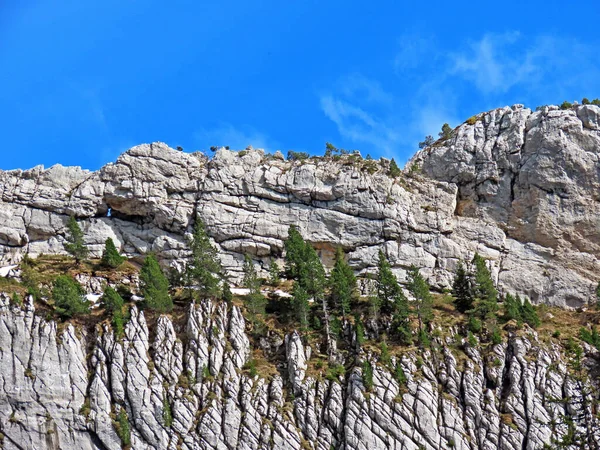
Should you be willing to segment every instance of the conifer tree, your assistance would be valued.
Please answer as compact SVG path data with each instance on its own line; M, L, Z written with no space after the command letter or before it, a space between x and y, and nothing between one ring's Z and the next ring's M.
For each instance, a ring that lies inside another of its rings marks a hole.
M250 290L250 294L260 294L261 282L259 278L253 262L251 258L248 254L245 254L244 257L243 273L244 273L243 279L244 287Z
M292 296L292 307L295 316L301 324L301 327L305 329L308 328L309 320L309 298L308 294L304 288L299 284L295 282L293 289Z
M68 318L78 315L86 314L90 312L90 306L89 302L85 297L85 291L79 283L71 277L67 275L59 275L56 279L53 284L51 295L54 302L54 306L56 311L61 317Z
M442 129L440 133L438 134L440 138L445 139L450 138L452 135L453 130L452 129L449 125L448 123L444 123L442 127Z
M126 259L126 258L120 255L112 239L108 237L105 242L105 247L102 255L101 264L106 267L115 268L119 267Z
M150 253L145 259L140 272L140 288L144 301L143 305L147 308L161 312L167 312L171 311L173 307L173 303L169 293L169 283L167 278L162 271L158 262L155 256Z
M245 299L246 306L256 330L260 325L263 317L265 313L266 299L261 292L261 281L258 276L253 261L247 253L244 258L243 272L244 272L243 282L245 287L249 290L249 292Z
M411 265L408 271L408 288L414 298L414 310L417 316L419 325L419 333L422 333L426 331L424 327L432 321L433 317L433 297L430 292L430 286L420 273L418 268L414 265Z
M521 304L519 300L509 293L507 293L504 299L504 319L508 321L512 320L516 320L517 322L521 322Z
M326 277L325 271L320 259L315 249L308 244L305 244L305 263L302 267L298 282L307 292L309 296L313 298L316 304L321 306L324 320L326 343L330 358L334 351L334 347L329 308L327 299L325 295Z
M309 244L305 245L304 259L305 263L301 267L300 273L297 281L305 288L307 292L317 303L321 303L325 298L326 274L320 259L315 249Z
M461 260L459 262L453 282L452 292L456 309L460 312L465 313L473 308L474 296L471 278L470 275L465 268Z
M522 320L526 323L533 328L536 328L540 326L541 322L538 315L535 307L530 303L529 299L526 298L524 302L522 303L520 313Z
M333 306L345 317L350 311L352 302L356 297L357 282L353 271L346 261L344 253L342 249L338 247L335 254L335 263L330 275L329 283L330 287L330 296Z
M394 158L392 158L390 164L388 172L388 175L394 178L400 176L402 172L401 171L396 162Z
M67 226L67 233L65 237L65 243L63 244L66 251L74 257L78 265L87 258L89 252L84 243L84 235L75 217L71 216L69 219Z
M221 275L221 265L219 260L217 251L211 244L203 222L199 218L196 222L190 244L192 255L186 267L185 274L186 286L189 288L195 286L199 295L203 297L216 298L220 295L219 282Z
M382 250L379 250L378 267L376 279L377 296L381 305L381 311L385 314L391 313L395 308L395 302L400 293L402 292L397 280L391 270L391 267L385 255Z
M230 286L229 282L226 280L224 280L223 283L222 295L222 299L226 302L230 303L233 299L233 295Z
M107 311L113 313L116 311L122 311L122 307L124 306L124 300L115 289L110 286L107 286L104 291L103 295L100 300L101 306Z
M394 299L394 308L392 318L392 322L394 326L394 330L400 339L400 341L406 344L410 343L411 339L410 325L408 321L409 310L408 305L408 300L400 288Z
M288 237L284 243L285 251L285 268L288 278L298 278L303 266L306 244L302 236L295 225L290 225L288 232Z
M100 300L102 307L111 314L113 328L117 336L123 335L124 325L125 320L123 312L124 301L120 294L116 290L109 286L107 286L104 291L103 295Z
M377 291L376 302L381 305L381 311L385 314L391 314L394 331L402 342L407 343L411 341L410 332L410 326L408 321L409 313L408 301L391 269L391 267L384 253L381 249L379 253L378 270L376 276L376 281Z
M281 280L280 277L280 270L279 266L273 258L270 263L269 270L269 284L272 286L278 286Z
M473 314L483 321L493 319L498 309L497 292L492 279L491 274L487 266L485 261L479 254L475 254L473 259L474 273L474 290L476 299L474 303Z

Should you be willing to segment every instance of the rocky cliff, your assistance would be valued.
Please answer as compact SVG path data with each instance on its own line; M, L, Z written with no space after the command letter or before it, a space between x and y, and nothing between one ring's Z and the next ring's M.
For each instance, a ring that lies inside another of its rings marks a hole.
M535 332L511 333L507 342L487 348L462 343L451 338L437 339L432 351L407 351L390 362L401 364L406 379L401 385L384 364L368 351L361 358L372 360L373 386L367 393L359 365L342 376L326 376L306 370L313 350L305 346L298 334L292 333L276 345L285 358L276 374L266 377L243 370L252 353L240 309L207 302L191 306L185 319L176 324L164 316L155 321L151 332L143 313L134 308L123 337L116 337L107 325L90 334L80 333L70 324L60 331L55 323L38 318L30 302L22 309L9 306L7 297L0 300L0 438L4 449L121 449L123 434L116 425L122 413L129 424L128 441L133 449L444 449L487 449L598 448L597 389L587 376L580 358L566 355L557 344L539 341ZM465 344L465 353L456 349Z
M551 106L535 113L518 105L480 114L457 128L450 137L418 153L409 165L416 168L397 178L389 177L387 161L364 161L354 155L334 158L316 158L292 162L254 150L236 152L220 149L213 158L175 151L160 143L136 146L97 172L59 166L0 172L0 265L18 261L22 255L63 252L62 239L69 214L81 219L89 247L98 255L107 236L112 238L129 257L153 251L170 262L186 256L185 235L198 214L222 251L224 265L231 271L239 271L243 253L250 253L266 267L270 258L280 257L289 224L296 224L307 239L320 249L325 260L336 245L348 251L352 266L360 273L372 272L379 248L384 248L400 279L405 278L405 270L412 262L422 268L432 284L441 288L448 286L459 259L469 259L476 250L492 262L494 274L501 289L527 296L534 302L574 307L587 303L596 286L600 252L598 200L600 135L600 108L590 104L563 111Z
M289 224L295 224L328 262L336 246L342 246L359 276L375 271L378 250L383 248L400 280L405 279L407 266L415 263L435 288L448 288L459 260L470 259L476 251L488 259L500 290L527 296L535 303L577 308L591 301L598 279L600 248L597 201L600 172L600 107L580 105L566 111L551 107L534 112L518 105L474 116L444 138L415 155L401 176L391 177L389 161L362 160L357 154L292 161L254 149L238 152L221 149L212 158L175 151L160 143L134 147L97 172L59 166L0 172L0 266L10 265L29 255L62 253L67 218L77 216L92 254L99 255L108 236L131 258L153 251L167 264L178 265L187 255L186 237L198 215L204 220L230 274L240 273L244 252L266 269L272 258L281 258ZM431 350L403 349L384 362L373 348L364 347L345 373L329 372L318 350L295 332L266 336L265 350L253 348L239 307L205 301L170 316L147 317L134 306L123 336L116 336L108 324L58 323L41 318L29 297L23 307L11 305L8 297L0 294L0 449L116 449L129 445L135 449L480 449L598 448L596 349L583 345L584 351L529 329L507 328L502 344L482 344L460 337L451 326L436 333ZM363 361L373 367L373 387L364 385ZM248 362L264 359L264 365L257 369ZM101 283L87 283L90 290L100 291ZM393 373L399 363L404 379Z

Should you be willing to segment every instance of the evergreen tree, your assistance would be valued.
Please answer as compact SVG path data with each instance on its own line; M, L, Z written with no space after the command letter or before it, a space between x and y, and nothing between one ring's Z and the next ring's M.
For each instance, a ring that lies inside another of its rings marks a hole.
M321 306L324 320L326 343L329 355L332 356L334 351L333 340L334 330L332 330L327 299L325 295L326 277L325 271L316 250L308 244L306 244L304 253L305 263L302 268L297 282L305 289L309 296L313 298L316 304Z
M243 282L245 287L250 291L245 298L246 307L255 326L255 331L257 331L262 322L262 319L265 314L266 303L266 299L261 292L261 281L258 276L253 261L247 253L244 258L243 272L244 272Z
M107 286L104 291L103 295L100 300L101 306L107 311L113 313L116 311L121 311L124 305L124 301L123 299L116 290L109 286Z
M227 280L224 280L223 283L222 295L222 299L226 302L230 303L233 299L233 294L232 294L230 286Z
M396 278L392 272L391 267L385 255L382 250L379 250L378 267L376 278L376 282L377 296L381 305L381 311L385 314L391 313L394 309L394 303L401 292L401 289Z
M424 326L430 323L433 318L433 297L430 292L430 286L420 273L418 268L414 265L411 265L408 271L408 288L414 298L414 309L418 319L419 325L419 334L425 332Z
M521 304L519 300L509 293L504 298L504 317L506 321L515 320L518 322L522 321L521 320Z
M439 135L440 138L447 139L451 137L453 131L451 127L450 127L448 123L444 123L442 127L442 129Z
M308 243L306 243L296 227L292 225L289 229L288 238L284 244L286 252L285 257L287 276L295 279L297 285L305 291L309 298L312 298L316 304L321 306L323 314L323 319L325 327L326 343L329 355L333 355L333 346L331 324L327 299L325 295L326 279L326 274L320 259L315 249Z
M67 224L67 233L65 237L64 249L75 258L76 262L78 265L87 258L89 252L84 243L84 235L80 227L75 218L71 216Z
M86 314L90 312L90 306L89 302L85 297L85 292L81 285L71 277L67 275L59 275L53 283L52 294L52 298L54 302L54 306L56 311L61 317L68 318L72 317L76 315Z
M408 301L402 290L400 289L393 302L394 307L393 308L392 321L394 330L399 339L403 343L408 344L412 341L410 325L408 320L410 309L409 311Z
M244 273L243 279L244 287L250 290L250 294L260 294L261 282L256 271L254 264L251 258L248 254L245 254L244 257L243 273Z
M113 328L117 336L123 335L124 325L125 320L123 312L124 300L116 290L109 286L104 289L104 293L100 300L102 307L111 314Z
M376 285L377 287L377 297L381 305L381 312L385 314L389 314L393 311L396 298L401 291L398 281L392 272L391 266L382 250L379 250L379 259L377 265Z
M115 268L119 267L126 259L126 258L120 255L112 239L108 237L105 242L105 247L102 255L101 264L106 267Z
M274 287L279 285L281 280L280 277L280 270L279 266L276 261L272 258L269 268L269 284Z
M368 297L369 303L369 311L373 319L378 320L380 312L381 312L381 298L376 295L371 295Z
M169 293L169 285L167 277L163 273L155 256L150 253L145 259L140 272L140 288L144 301L144 306L149 309L155 310L159 312L166 312L171 311L173 307L173 303Z
M392 158L390 164L388 172L388 175L394 178L400 176L402 172L401 171L396 162L394 158Z
M410 326L408 321L409 313L408 301L391 269L391 267L384 253L381 249L379 252L378 269L376 277L377 297L377 301L381 306L381 311L385 314L392 314L392 319L394 331L402 342L407 343L411 341L410 332Z
M456 309L460 312L465 313L473 308L474 296L471 279L469 274L460 260L456 272L453 282L452 292Z
M299 284L295 282L293 289L292 296L292 308L295 316L300 323L303 329L307 329L309 324L309 298L308 294L304 288Z
M211 244L203 222L199 218L195 225L192 237L190 241L190 246L192 253L190 260L187 264L185 274L186 284L189 289L193 286L197 287L198 294L202 297L216 298L220 295L219 282L221 274L221 265L219 260L217 251Z
M373 369L370 361L364 359L362 366L362 374L363 382L364 386L367 391L371 391L374 386L373 373Z
M316 251L310 244L306 244L305 248L304 257L305 264L302 265L300 273L298 277L298 282L305 288L307 292L315 301L319 303L323 301L325 297L326 275L324 268Z
M489 270L484 259L476 253L473 259L474 273L474 290L476 299L474 303L473 314L484 322L494 318L498 308L497 293Z
M535 307L530 303L529 299L526 298L522 305L521 304L520 314L523 321L533 328L536 328L540 326L541 322L538 315Z
M435 141L432 135L427 135L424 140L425 141L419 142L419 149L422 149L431 146Z
M298 278L300 272L304 262L305 251L306 244L302 236L295 225L290 225L288 232L288 239L284 242L285 252L285 268L288 278Z
M357 282L353 271L346 261L343 250L338 247L335 254L335 263L330 275L329 283L330 287L330 296L333 306L345 317L350 311L352 302L356 297Z

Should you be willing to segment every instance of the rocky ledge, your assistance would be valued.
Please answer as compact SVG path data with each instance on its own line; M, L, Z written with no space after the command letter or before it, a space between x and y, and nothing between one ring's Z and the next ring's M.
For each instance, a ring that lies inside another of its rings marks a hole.
M435 338L431 351L409 350L387 362L377 361L376 356L365 351L360 358L371 361L373 385L366 388L360 363L346 373L325 377L310 370L309 363L318 357L295 332L274 344L280 360L267 378L264 367L247 370L252 353L240 309L206 301L190 307L185 317L174 321L162 315L150 329L143 313L133 308L123 336L115 336L109 327L100 325L94 330L82 331L71 325L60 326L37 317L30 299L23 308L10 306L7 298L0 296L0 447L6 450L26 449L121 449L124 444L136 449L361 449L436 450L441 448L484 449L599 448L595 394L597 387L582 373L595 365L596 351L587 347L587 355L566 354L556 342L541 342L533 330L510 334L507 342L486 348L449 338ZM393 375L389 368L400 364L405 379Z

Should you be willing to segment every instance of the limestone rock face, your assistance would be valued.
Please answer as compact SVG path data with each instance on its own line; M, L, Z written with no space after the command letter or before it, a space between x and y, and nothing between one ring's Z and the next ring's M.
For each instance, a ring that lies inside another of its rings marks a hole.
M478 116L474 124L466 123L457 128L451 137L419 152L409 164L418 164L426 175L440 181L453 182L458 188L456 216L493 224L504 231L506 244L501 248L508 258L500 258L500 283L526 293L539 302L545 302L548 295L564 297L561 305L574 306L591 294L585 281L597 273L600 247L600 214L598 208L600 181L599 161L600 151L600 106L584 105L566 111L547 108L535 112L519 106L498 109ZM521 281L516 281L516 264L522 272ZM527 290L523 283L534 283Z
M373 387L368 393L363 385L360 364L339 378L325 379L306 370L311 355L296 332L286 336L284 364L277 375L252 377L243 367L252 354L239 308L206 302L191 306L185 319L176 323L164 316L157 320L151 334L144 314L133 307L123 335L117 337L107 325L83 332L35 317L30 299L23 308L10 306L7 296L0 296L0 442L4 450L29 449L121 449L124 436L121 416L130 430L127 434L132 449L336 449L353 450L457 448L467 450L500 448L510 450L554 448L599 448L598 418L594 411L596 386L591 379L581 378L573 360L553 344L540 342L532 330L522 336L510 335L508 341L483 352L467 345L435 339L437 350L414 354L410 352L386 365L363 353L360 357L370 359L373 370ZM402 366L406 379L401 385L391 373L397 363ZM585 366L598 356L590 348L582 360Z
M61 253L68 215L75 215L80 221L92 254L98 257L108 236L130 257L153 251L168 265L188 256L186 238L197 217L203 219L222 256L223 264L234 278L240 273L244 252L252 255L265 271L272 258L280 259L289 225L295 224L320 253L325 263L330 262L335 247L342 245L358 275L374 271L379 248L385 251L401 281L411 263L418 265L434 287L449 288L458 260L470 260L476 251L486 257L501 290L528 297L534 302L569 307L581 306L592 299L600 267L600 220L598 203L600 134L600 107L586 104L563 111L551 107L535 112L517 105L484 113L457 128L449 139L440 141L418 153L409 164L419 166L394 179L387 175L389 162L361 160L356 154L337 158L316 158L292 162L252 149L235 152L221 148L211 160L201 154L186 154L159 143L136 146L97 172L59 166L0 172L0 266L9 266L26 254Z

